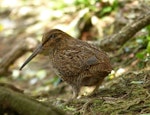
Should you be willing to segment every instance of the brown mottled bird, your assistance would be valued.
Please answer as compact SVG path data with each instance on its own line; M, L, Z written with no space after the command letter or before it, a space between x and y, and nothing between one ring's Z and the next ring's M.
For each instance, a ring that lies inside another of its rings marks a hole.
M56 74L59 76L70 85L72 86L73 92L73 98L77 97L79 93L82 86L95 86L94 92L96 91L101 84L105 77L110 73L112 69L109 58L105 52L93 45L87 43L83 41L76 39L75 39L66 33L62 31L57 29L54 29L47 32L43 35L42 42L34 51L31 56L27 59L21 67L20 70L39 53L49 56L51 65L53 68Z

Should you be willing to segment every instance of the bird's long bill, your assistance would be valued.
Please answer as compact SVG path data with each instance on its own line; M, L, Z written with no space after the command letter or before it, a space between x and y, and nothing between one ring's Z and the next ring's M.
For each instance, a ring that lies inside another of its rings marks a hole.
M33 52L30 57L26 60L20 68L21 71L23 67L33 59L36 55L42 51L42 44L40 44Z

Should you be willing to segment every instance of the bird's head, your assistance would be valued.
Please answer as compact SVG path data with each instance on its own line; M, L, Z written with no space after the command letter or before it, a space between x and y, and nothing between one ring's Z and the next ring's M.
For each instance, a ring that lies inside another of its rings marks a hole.
M61 41L65 41L71 37L72 36L70 36L66 33L62 31L57 29L52 29L54 30L51 30L43 34L42 41L42 43L38 45L38 46L33 52L29 58L27 58L27 59L20 68L20 70L28 63L38 54L41 53L39 54L49 55L50 50L52 50L56 47L59 47L59 44L58 43L62 44L59 42ZM62 42L64 43L66 42Z

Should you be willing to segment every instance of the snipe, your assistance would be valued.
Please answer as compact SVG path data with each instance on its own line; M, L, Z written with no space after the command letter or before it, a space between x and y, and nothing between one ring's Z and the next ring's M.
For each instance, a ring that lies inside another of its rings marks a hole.
M74 98L78 96L81 87L84 86L95 86L95 88L94 92L96 91L101 84L105 77L110 73L112 69L109 58L105 52L93 45L91 45L83 41L76 39L75 39L66 33L62 31L57 29L54 29L47 32L43 35L42 42L34 51L31 56L27 59L21 67L20 70L39 53L49 56L51 65L53 68L56 74L59 76L70 85L72 86L74 95L73 96Z

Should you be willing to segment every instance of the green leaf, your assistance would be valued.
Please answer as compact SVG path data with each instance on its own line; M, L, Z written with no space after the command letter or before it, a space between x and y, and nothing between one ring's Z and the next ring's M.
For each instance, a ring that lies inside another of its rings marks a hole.
M150 36L148 36L146 37L149 42L150 40Z
M143 60L145 55L145 50L136 54L136 57Z
M112 11L112 7L110 6L103 8L101 12L101 15L103 15Z
M149 41L146 49L149 54L150 52L150 41Z

